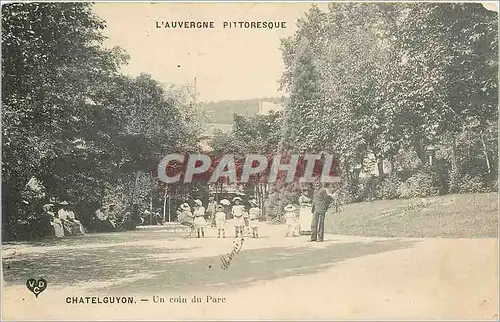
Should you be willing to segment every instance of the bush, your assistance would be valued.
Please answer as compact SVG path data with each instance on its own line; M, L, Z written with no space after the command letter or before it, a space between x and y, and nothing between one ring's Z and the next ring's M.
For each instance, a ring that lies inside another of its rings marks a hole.
M485 183L481 177L477 176L472 176L468 174L464 174L458 181L458 192L461 193L468 193L487 192L490 190Z
M435 196L439 195L442 189L440 177L438 173L430 169L422 169L417 172L413 175L405 182L401 183L398 188L398 193L401 198L405 198L428 197Z
M380 182L379 177L375 176L371 176L366 178L361 178L359 181L358 189L357 193L351 193L352 200L357 200L358 202L363 201L372 201L378 198L377 190Z
M401 181L398 177L397 175L391 174L391 175L383 179L379 184L377 188L377 199L383 199L381 200L392 199L396 199L400 197L400 193L399 193L398 189L401 183Z

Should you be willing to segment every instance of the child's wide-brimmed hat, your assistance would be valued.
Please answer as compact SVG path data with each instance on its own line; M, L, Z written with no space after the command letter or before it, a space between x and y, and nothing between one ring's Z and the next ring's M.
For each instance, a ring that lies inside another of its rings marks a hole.
M209 199L209 201L212 201L216 199L212 196L210 196Z
M288 204L284 209L284 211L289 212L295 211L296 209L296 207L291 204Z
M215 208L218 210L224 210L224 207L221 205L219 205Z
M190 208L189 204L185 203L184 203L180 205L180 209L183 210L189 210Z
M240 201L241 203L242 199L241 197L236 197L232 199L233 202L238 201Z
M69 205L69 202L67 201L63 201L59 202L59 205Z
M250 204L254 206L258 206L258 204L256 200L254 199L253 199L249 201Z
M194 200L194 203L199 206L201 207L202 205L202 201L198 199Z
M232 203L230 201L226 199L222 199L220 202L220 204L228 206Z
M45 204L42 206L43 210L47 211L51 209L54 205L55 204L49 203L47 204Z

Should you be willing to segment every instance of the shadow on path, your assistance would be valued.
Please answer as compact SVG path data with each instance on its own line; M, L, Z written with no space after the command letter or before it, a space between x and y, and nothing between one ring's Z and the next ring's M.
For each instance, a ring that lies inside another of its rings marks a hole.
M220 256L203 258L187 261L158 261L148 264L149 269L158 272L152 277L95 290L101 292L105 291L120 294L155 293L182 290L188 291L204 289L204 291L217 290L224 288L235 288L246 287L260 281L271 280L293 276L309 275L323 271L342 261L353 258L405 248L412 247L414 242L391 240L390 241L363 243L341 243L329 242L324 248L294 247L279 247L245 250L240 251L233 259L228 270L222 270Z
M119 294L158 293L168 291L231 288L245 287L257 282L295 276L314 274L325 270L344 260L374 254L405 248L412 247L415 242L394 239L382 241L342 243L338 243L334 240L325 241L322 245L306 243L298 246L262 248L245 250L245 246L233 259L228 270L222 270L220 256L204 257L189 259L172 259L168 254L191 252L198 247L186 248L153 247L149 245L106 245L122 241L166 240L169 236L159 233L132 232L126 233L90 235L80 240L66 241L59 246L87 245L80 248L70 247L54 248L50 251L27 253L16 258L3 261L4 279L6 286L14 284L25 285L27 279L43 277L48 281L49 286L69 286L82 283L92 291L100 294L111 293ZM231 251L232 244L228 243L226 251Z

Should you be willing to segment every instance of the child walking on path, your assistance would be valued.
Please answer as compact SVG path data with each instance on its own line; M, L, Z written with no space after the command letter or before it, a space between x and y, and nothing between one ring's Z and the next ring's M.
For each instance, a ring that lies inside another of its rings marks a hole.
M285 216L285 223L287 228L286 237L287 237L291 236L296 237L295 230L296 232L296 212L295 214L296 207L291 204L288 204L284 209L285 213L284 218Z
M193 213L195 218L194 221L197 231L197 237L200 238L200 234L201 232L201 237L204 237L205 233L204 230L206 225L205 214L205 209L202 205L202 201L198 199L197 198L194 202L195 204L194 211Z
M226 218L226 214L224 211L224 206L222 205L218 205L216 209L215 216L214 214L216 228L218 232L218 238L225 238L225 232Z
M259 231L258 233L259 225L259 219L261 215L261 211L256 200L254 199L253 198L250 202L251 207L249 210L249 215L250 221L249 225L252 230L252 237L254 238L258 238L259 236Z
M235 238L242 237L243 237L243 229L245 225L243 216L245 211L245 210L244 206L240 204L242 200L240 197L235 197L233 200L234 204L232 208L232 212L235 229Z

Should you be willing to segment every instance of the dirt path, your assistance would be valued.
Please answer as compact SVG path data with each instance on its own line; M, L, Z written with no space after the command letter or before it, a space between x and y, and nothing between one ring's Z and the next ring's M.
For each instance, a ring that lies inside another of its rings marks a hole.
M107 241L84 247L77 244L67 246L19 248L16 257L4 261L3 318L7 320L66 319L93 320L116 319L150 320L201 319L480 319L498 320L498 239L399 239L329 236L324 243L308 243L306 236L293 239L283 238L281 227L267 226L262 229L262 240L245 239L242 249L233 259L228 270L221 270L219 256L232 250L232 239L219 240L214 238L184 240L168 237L160 232L141 232L132 242L117 241L110 237ZM80 296L130 296L134 296L135 304L67 304L66 298ZM49 283L48 287L37 299L27 289L22 281L41 270ZM205 302L207 296L225 298L225 303L190 303L192 296L198 296ZM188 303L170 303L170 298L184 297ZM164 299L166 303L152 303L153 296ZM72 271L69 260L76 266ZM22 269L27 264L31 270Z

